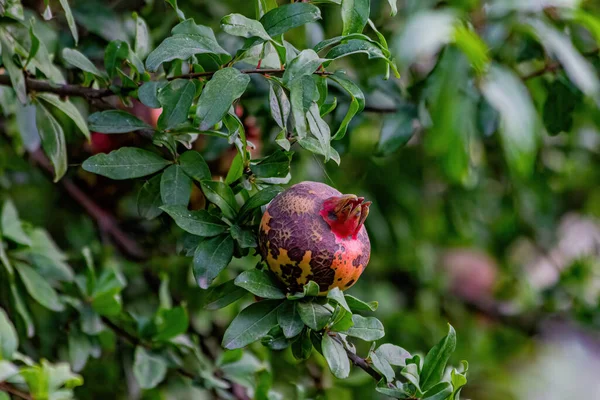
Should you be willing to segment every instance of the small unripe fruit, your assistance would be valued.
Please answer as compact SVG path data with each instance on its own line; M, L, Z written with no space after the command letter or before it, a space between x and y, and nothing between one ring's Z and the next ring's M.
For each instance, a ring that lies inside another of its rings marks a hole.
M259 247L263 258L270 268L286 286L291 293L301 291L303 285L312 280L319 284L321 296L336 287L344 290L352 286L358 279L368 263L370 256L370 243L364 222L368 214L370 202L364 202L364 198L353 195L343 195L335 189L325 184L314 182L302 182L291 187L274 198L267 208L262 218L259 237Z

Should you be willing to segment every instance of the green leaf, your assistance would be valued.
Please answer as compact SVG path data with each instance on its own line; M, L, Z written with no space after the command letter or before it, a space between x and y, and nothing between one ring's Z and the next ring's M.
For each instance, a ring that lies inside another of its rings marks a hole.
M181 167L175 164L170 166L162 173L162 177L160 183L160 190L162 202L163 204L168 206L175 205L180 205L187 206L190 199L192 188L192 180L186 175Z
M159 341L167 341L177 336L186 332L189 324L188 315L186 311L182 306L169 309L160 309L155 317L155 322L157 331L152 340Z
M138 90L138 99L145 105L151 108L161 108L161 103L159 102L158 95L159 91L169 83L166 81L151 81L149 82L145 82Z
M556 135L562 132L570 132L573 125L573 114L576 109L582 102L582 95L571 85L561 79L556 79L548 88L548 95L545 101L543 109L543 116L544 124L549 134Z
M394 114L384 119L381 135L377 147L377 154L381 156L386 156L390 155L408 142L415 132L413 122L417 116L415 110L401 109Z
M306 296L316 296L318 295L320 291L320 287L319 286L316 282L311 280L306 284L303 287L303 294Z
M391 387L383 380L381 380L376 387L376 391L390 397L400 399L410 399L412 396L410 392L404 389L404 385L402 385L398 380L398 384L401 387Z
M194 34L177 34L168 37L155 49L149 54L146 60L146 69L151 72L155 72L162 63L177 59L186 60L195 55L202 54L206 54L214 58L217 63L224 64L231 60L231 56L213 38Z
M227 329L224 335L222 343L223 347L227 349L234 349L241 348L260 339L268 333L273 327L277 325L277 318L278 310L282 303L276 300L264 300L252 304L244 309L236 316Z
M22 245L31 246L32 242L28 235L24 231L18 216L17 210L12 201L9 199L5 201L0 218L0 236L11 240Z
M348 377L350 372L350 362L343 345L326 333L323 336L321 344L323 354L328 364L330 369L334 376L340 379L344 379Z
M313 102L306 113L306 118L310 132L314 135L317 139L321 154L325 156L325 161L328 161L330 157L330 146L331 136L330 129L327 123L322 118L317 103Z
M40 147L41 141L36 125L35 117L36 113L36 107L32 104L23 106L19 103L16 107L16 122L23 147L29 152L37 151ZM8 110L8 105L2 105L3 108ZM12 98L8 101L14 101ZM6 89L5 92L9 92Z
M463 25L459 25L455 28L454 35L454 40L458 48L460 48L470 61L473 68L479 75L483 74L488 68L490 64L489 50L486 44L475 31L469 29Z
M254 210L264 205L269 203L275 196L283 191L283 188L279 186L268 186L255 194L247 200L241 208L239 214L239 219L243 220Z
M253 160L251 163L251 171L257 176L261 178L269 178L273 177L282 178L287 176L289 172L291 159L293 153L280 150L278 150L266 157L258 160Z
M73 49L65 48L62 52L62 58L69 64L73 66L98 77L106 79L107 77L106 73L100 70L84 55L78 51Z
M395 54L397 54L405 66L408 66L420 59L425 59L432 56L438 52L441 48L452 40L458 19L456 13L450 8L443 8L438 10L433 10L423 11L413 14L408 20L397 42Z
M467 382L468 362L463 360L461 361L462 367L463 372L459 372L455 367L451 372L451 381L453 389L453 392L451 400L460 400L460 394L462 387L466 385Z
M313 347L313 345L310 336L310 329L303 329L300 337L292 343L292 354L297 360L302 361L306 360L310 357Z
M70 7L67 0L59 0L60 3L65 13L66 20L76 45L78 44L78 38L79 40L78 34L77 27Z
M341 12L343 24L343 35L348 35L354 33L361 33L366 25L369 18L370 10L370 0L342 0L341 5Z
M13 303L15 304L15 308L17 312L21 318L26 328L27 337L33 337L35 333L35 327L33 321L29 312L26 306L21 293L14 282L10 282L10 286Z
M379 357L386 360L390 365L399 366L406 366L406 359L411 358L410 353L401 347L391 344L387 343L383 344L376 349L375 352Z
M421 393L420 381L419 370L419 365L417 360L417 363L408 363L401 371L401 375L405 378L417 389L418 393ZM414 357L418 359L418 355Z
M161 170L171 163L156 154L139 148L127 147L123 147L106 154L97 154L85 160L82 166L84 170L98 174L112 179L119 180L136 178L152 174Z
M29 34L31 44L30 47L26 62L25 61L25 66L27 66L36 55L40 47L40 41L36 34L35 33L34 29L35 19L31 17L30 21Z
M171 6L175 11L177 15L180 20L185 20L185 16L183 12L179 9L177 2L177 0L165 0L165 2Z
M327 53L326 58L333 60L356 54L366 54L369 59L383 59L389 62L388 58L383 53L379 46L367 41L357 39L353 39L345 42L334 47Z
M237 214L238 206L231 188L223 182L206 180L201 182L202 190L208 200L218 206L222 211L224 216L230 219L235 219Z
M189 176L193 179L199 182L211 179L211 174L208 166L201 154L196 151L192 150L184 152L179 158L179 162L181 167L184 171Z
M288 338L292 338L296 336L301 333L304 327L304 323L301 318L299 313L299 309L298 302L294 301L285 301L280 308L278 314L278 323L282 330L285 337ZM310 347L312 348L312 343Z
M155 218L160 215L163 211L159 208L163 205L161 197L161 192L160 188L162 175L156 175L145 182L139 192L137 199L137 207L139 215L144 218L150 220Z
M205 130L209 129L222 120L230 108L233 102L243 94L247 86L250 81L250 77L234 68L230 67L219 70L215 73L210 81L205 86L198 102L197 111L196 115L200 121L200 129Z
M20 21L24 20L24 16L23 7L20 0L9 0L2 3L2 8L1 8L3 16L15 19Z
M4 309L0 308L0 360L13 360L13 354L17 351L19 344L18 336L13 324L5 313Z
M341 86L351 97L351 102L348 108L348 110L338 129L333 137L334 140L339 140L345 136L348 126L354 116L365 108L365 98L363 93L357 85L344 74L336 72L335 74L327 77Z
M281 35L289 30L317 20L321 19L321 14L319 8L311 4L307 3L295 2L297 3L285 4L273 9L266 13L260 20L263 26L270 37L275 37Z
M88 337L80 332L76 329L70 329L68 336L68 351L70 364L73 371L78 372L82 370L85 366L89 357L93 351L92 346Z
M49 104L57 108L73 121L78 128L84 135L88 140L90 137L90 132L87 124L84 118L81 114L79 110L75 107L71 101L67 100L61 100L59 96L49 93L36 93L36 98L40 99Z
M52 288L46 279L30 266L21 262L15 263L15 268L18 272L25 287L30 296L40 304L45 307L53 311L59 312L64 310L64 306L61 302L54 288Z
M283 77L283 83L289 87L294 82L304 76L312 75L326 59L321 59L315 51L311 49L305 49L300 52L286 67Z
M157 98L163 110L158 120L158 128L165 130L170 129L186 121L188 117L188 113L196 93L196 88L194 84L191 80L177 79L172 81L166 86L159 91Z
M230 14L224 17L221 21L221 26L224 31L229 34L235 36L246 37L244 38L256 37L269 42L271 38L263 26L259 21L248 18L240 14L234 13L236 14Z
M393 369L387 360L379 356L379 354L375 352L369 352L369 358L371 361L373 368L379 372L379 373L385 377L386 382L392 383L395 378L395 373Z
M384 48L380 43L372 39L368 36L361 33L356 33L352 34L339 36L324 40L315 45L313 48L317 53L321 52L324 49L333 45L336 45L342 42L345 42L353 39L366 41L371 43L379 47L383 50Z
M186 232L196 235L205 237L208 236L215 236L226 231L227 226L223 221L204 210L191 211L187 209L187 207L180 205L165 205L160 208L172 217L177 225Z
M139 385L143 389L151 389L155 387L164 380L167 372L167 364L165 360L140 346L136 346L135 357L133 367L133 373Z
M390 15L393 16L395 16L396 15L398 11L397 4L397 0L388 0L389 6L390 4L391 11Z
M233 256L234 244L232 237L228 234L207 238L201 241L195 252L193 260L193 268L194 276L199 287L203 289L208 288L214 279L218 276L220 272L224 270L230 262Z
M90 130L102 133L124 133L136 131L142 129L152 129L152 127L131 114L127 112L119 110L108 110L106 111L98 112L91 114L88 118L88 122Z
M296 132L300 140L308 135L308 126L306 120L306 113L312 103L318 99L318 94L315 82L310 76L304 76L302 79L296 80L290 88L290 101L292 113L294 120Z
M338 306L335 310L331 321L329 324L331 331L338 332L343 332L349 329L353 324L352 317L352 313L343 308Z
M323 329L332 317L332 313L326 308L322 305L311 301L309 302L299 302L298 306L299 308L299 313L302 320L307 326L316 331L319 331Z
M228 185L232 184L242 177L244 168L243 160L241 154L237 153L232 162L224 182Z
M351 313L351 309L347 303L343 293L338 287L335 287L327 293L327 298L333 300L342 307L350 313Z
M424 393L423 400L446 400L452 393L452 385L448 382L440 382L435 385Z
M345 332L349 336L356 337L366 341L374 341L382 338L385 334L383 325L377 318L371 317L363 317L359 315L353 315L352 318L354 325Z
M255 3L256 12L257 18L261 17L266 13L278 7L277 0L256 0Z
M501 140L506 159L511 171L520 177L527 177L532 174L535 163L535 159L541 136L539 118L528 92L526 88L517 76L506 68L498 66L492 66L487 77L481 85L481 90L484 96L491 106L499 112L501 121L500 126Z
M216 310L227 306L236 301L249 292L235 284L233 279L220 285L209 288L205 293L206 294L203 300L204 307L209 310Z
M281 299L285 298L285 294L283 293L274 277L269 273L255 269L242 272L235 280L236 285L243 288L257 296L269 299Z
M97 290L98 293L94 294L91 304L94 311L103 316L107 316L109 317L118 315L122 310L121 287L113 287L105 290Z
M426 392L431 388L440 382L444 374L445 368L448 361L456 346L456 334L454 328L449 324L449 332L444 338L429 351L424 360L423 368L419 376L420 377L421 389Z
M144 59L150 52L152 48L152 44L150 32L148 27L144 19L134 12L133 15L136 24L135 31L134 50L139 58Z
M231 235L241 248L253 248L257 247L257 240L256 235L253 230L251 230L248 228L243 228L237 225L232 225L230 229Z
M2 64L8 73L11 83L11 85L17 96L17 99L23 104L27 104L27 92L24 71L16 65L13 59L14 52L14 48L4 35L4 31L0 31L0 44Z
M289 117L291 108L289 99L284 90L279 84L269 81L270 88L269 89L269 100L271 115L280 128L287 129L287 124Z
M38 102L36 105L36 124L41 140L44 151L50 160L54 168L54 182L57 182L67 172L67 160L66 141L63 129L58 122L45 106Z
M3 382L7 380L13 376L18 374L19 370L17 366L10 362L5 360L0 360L0 381ZM0 399L4 400L11 400L9 396L8 395L3 399L1 396Z

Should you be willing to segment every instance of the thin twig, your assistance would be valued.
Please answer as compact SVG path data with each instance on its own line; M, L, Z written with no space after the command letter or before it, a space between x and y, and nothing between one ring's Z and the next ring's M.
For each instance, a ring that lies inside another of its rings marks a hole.
M57 94L61 96L71 96L82 97L88 99L98 99L114 95L114 93L109 89L97 89L71 84L54 84L48 81L29 78L25 78L26 86L28 92L49 92ZM12 84L9 76L5 74L0 76L0 85L7 86L11 86Z
M250 69L240 70L238 71L244 74L253 74L270 75L281 74L285 72L285 69L281 68L277 69L271 69L265 68L263 69ZM202 77L206 77L214 75L217 71L206 71L194 73L184 74L167 78L168 80L181 79L190 79ZM334 74L330 72L318 70L312 73L315 75L326 76Z
M525 75L520 78L525 81L544 75L548 72L554 72L562 69L563 67L559 62L553 61L547 63L541 68L537 70ZM588 52L580 53L585 57L591 57L597 55L600 51L600 47Z
M336 335L331 334L332 338L336 341L342 345L348 357L353 364L366 372L378 382L383 378L375 369L373 369L367 361L367 360L359 356L347 348L341 339Z
M6 382L0 382L0 392L5 392L22 399L28 400L32 400L33 398L31 395L16 388L12 385Z

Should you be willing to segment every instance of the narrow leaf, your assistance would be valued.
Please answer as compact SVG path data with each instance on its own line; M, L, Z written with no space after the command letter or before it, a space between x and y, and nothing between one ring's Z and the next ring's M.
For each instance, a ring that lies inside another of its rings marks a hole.
M216 236L223 232L227 229L227 225L222 221L205 210L189 211L185 206L177 205L173 205L169 206L165 205L160 208L172 217L177 225L182 229L189 233L200 236Z
M195 252L193 262L193 270L196 281L200 288L204 289L208 288L213 281L227 266L230 262L233 256L234 244L232 237L227 233L222 235L205 239L199 244Z
M234 319L224 334L222 345L227 349L234 349L241 348L260 339L268 333L277 323L277 315L281 302L277 300L264 300L252 304L240 312Z
M142 149L130 147L123 147L108 154L97 154L85 160L82 166L84 170L108 177L112 179L119 180L136 178L152 174L161 170L171 163L156 154Z
M160 190L162 202L165 205L180 205L187 206L191 195L192 187L192 181L179 165L171 165L163 172L160 183Z
M197 111L197 116L200 121L200 129L205 130L209 129L219 122L227 113L234 101L243 94L247 86L250 81L250 77L234 68L230 67L217 71L206 85L198 102Z

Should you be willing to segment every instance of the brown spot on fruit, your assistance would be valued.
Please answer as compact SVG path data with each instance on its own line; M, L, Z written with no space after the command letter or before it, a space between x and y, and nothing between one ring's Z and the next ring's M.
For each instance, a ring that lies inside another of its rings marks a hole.
M318 283L323 294L335 287L345 290L354 284L368 263L370 255L370 244L366 230L362 224L356 225L355 219L352 226L356 235L342 235L332 230L338 225L332 227L321 214L326 200L332 205L336 207L335 198L345 198L344 212L354 217L361 211L368 214L368 203L361 203L365 199L348 195L344 197L336 190L322 183L304 182L293 186L280 194L269 204L261 222L259 236L259 249L268 266L292 292L300 290L308 281L313 280ZM343 218L339 222L345 228Z

